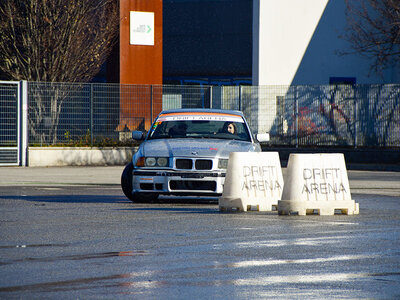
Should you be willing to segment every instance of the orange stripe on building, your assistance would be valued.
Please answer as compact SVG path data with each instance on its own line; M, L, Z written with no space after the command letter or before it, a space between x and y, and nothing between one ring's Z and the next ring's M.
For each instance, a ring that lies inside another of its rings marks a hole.
M162 31L162 0L120 0L120 104L120 116L119 125L116 131L129 130L146 130L150 128L153 117L160 113L162 109ZM132 32L130 25L131 12L147 12L154 13L154 28L152 28L154 35L154 45L129 44Z

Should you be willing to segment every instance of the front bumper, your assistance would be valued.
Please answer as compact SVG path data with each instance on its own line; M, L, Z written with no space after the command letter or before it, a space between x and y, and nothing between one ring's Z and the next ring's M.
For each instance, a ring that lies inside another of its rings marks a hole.
M155 170L133 169L133 192L150 193L154 193L170 195L208 195L218 196L222 194L225 177L225 172L219 171L211 171L203 172L163 170Z

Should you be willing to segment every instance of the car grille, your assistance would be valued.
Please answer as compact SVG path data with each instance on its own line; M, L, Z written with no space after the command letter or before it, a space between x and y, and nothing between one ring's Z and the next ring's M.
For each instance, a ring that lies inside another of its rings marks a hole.
M215 191L216 189L216 182L214 181L194 181L188 180L190 181L184 180L185 181L179 180L171 180L170 183L170 189L173 190L177 190L206 191Z
M195 170L211 170L213 165L212 160L206 159L193 159L195 160L189 159L176 159L176 169L184 169L189 170L193 169L193 165Z
M193 161L190 159L177 159L176 162L176 168L179 169L192 169L193 165Z
M198 159L200 160L196 160L195 165L195 169L200 170L211 170L212 168L212 161L210 160Z

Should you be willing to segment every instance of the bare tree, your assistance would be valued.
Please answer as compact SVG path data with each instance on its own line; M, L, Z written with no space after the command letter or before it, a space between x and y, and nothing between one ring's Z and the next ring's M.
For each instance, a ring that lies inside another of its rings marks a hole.
M383 70L395 64L400 62L400 0L345 0L347 9L346 13L347 21L346 33L342 36L350 42L353 52L358 53L372 59L371 70L377 74L381 74Z
M30 90L33 96L29 104L29 127L32 135L42 134L42 141L46 143L56 143L59 118L63 103L74 87L70 85L66 88L61 88L56 82L88 82L97 74L109 55L117 39L119 20L118 0L0 0L0 70L9 80L27 80L32 82ZM33 82L46 82L45 90L38 84Z
M0 68L12 80L44 81L49 82L85 82L93 78L98 72L108 56L116 39L119 20L118 2L113 0L2 0L0 4Z

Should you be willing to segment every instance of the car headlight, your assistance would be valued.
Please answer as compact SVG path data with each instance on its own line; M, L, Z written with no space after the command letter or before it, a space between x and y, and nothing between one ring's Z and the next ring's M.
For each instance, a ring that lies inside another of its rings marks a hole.
M168 166L168 160L169 162L168 158L164 157L161 157L157 158L157 165L161 167L165 167Z
M169 159L166 157L139 157L136 163L136 166L139 167L167 167L169 162Z
M145 160L145 166L150 167L154 167L156 164L156 158L152 157L146 157Z
M228 163L228 159L219 159L218 162L218 168L221 169L227 169Z

